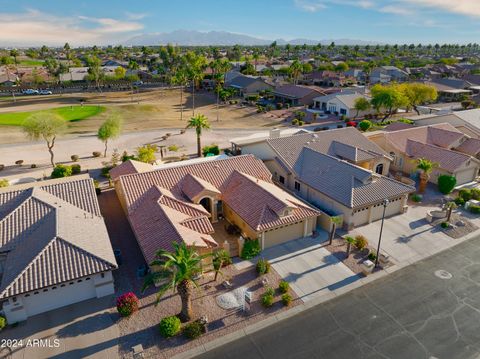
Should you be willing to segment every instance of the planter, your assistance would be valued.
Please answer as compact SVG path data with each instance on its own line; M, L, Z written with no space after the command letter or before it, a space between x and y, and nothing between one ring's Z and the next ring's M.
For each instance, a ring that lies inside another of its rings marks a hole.
M366 276L367 276L372 273L372 272L374 268L374 263L370 260L366 259L368 260L363 261L361 265L362 271L362 273Z

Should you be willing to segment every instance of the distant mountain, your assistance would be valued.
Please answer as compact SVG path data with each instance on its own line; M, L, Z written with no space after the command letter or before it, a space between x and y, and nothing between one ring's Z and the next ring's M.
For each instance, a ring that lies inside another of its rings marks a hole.
M176 44L186 46L196 46L223 45L232 46L236 44L243 45L270 45L274 40L263 39L251 36L223 31L216 31L204 32L189 30L176 30L168 33L155 33L136 35L121 44L127 46L157 45ZM287 41L283 39L279 39L275 40L278 45L284 45L288 43L292 45L301 45L305 44L310 45L321 43L322 45L329 44L333 41L338 45L368 45L377 44L377 42L373 42L349 39L338 39L320 40L302 39L300 38Z

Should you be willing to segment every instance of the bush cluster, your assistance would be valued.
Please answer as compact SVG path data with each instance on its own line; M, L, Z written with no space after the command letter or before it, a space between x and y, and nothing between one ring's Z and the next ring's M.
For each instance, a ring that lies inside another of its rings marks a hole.
M448 175L440 175L438 178L438 187L439 191L443 194L449 194L454 188L456 184L456 177Z
M279 287L279 291L282 293L287 293L289 290L289 283L286 281L282 280L281 282L280 280Z
M137 297L134 293L130 292L129 292L122 295L117 298L116 303L117 310L121 316L125 317L129 316L138 310L139 305L139 301Z
M52 179L53 178L59 178L68 177L72 175L79 174L81 171L81 166L78 164L74 164L70 166L69 165L65 165L59 164L60 165L56 165L51 174Z
M0 317L0 331L4 329L7 325L7 321L5 317L1 316Z
M260 276L269 273L271 265L270 264L268 260L262 258L257 261L256 268L257 274Z
M414 202L418 203L422 201L423 197L422 195L418 194L414 193L416 194L411 195L411 200Z
M204 324L198 320L190 323L185 326L183 330L184 335L189 339L195 339L199 337L206 332L206 329Z
M268 287L262 295L261 298L261 302L263 306L267 307L267 308L272 306L274 301L274 289L270 287Z
M371 121L367 120L364 120L360 122L358 126L360 129L360 130L365 132L366 131L372 127L372 125Z
M177 335L180 332L181 328L181 323L180 319L176 316L171 316L163 318L160 322L159 327L160 334L164 337L167 338Z
M445 228L444 229L449 227L449 223L447 222L442 222L441 224L441 228Z
M362 250L368 246L368 241L365 236L361 235L357 235L355 238L355 246L358 250Z
M291 304L292 300L292 296L288 293L284 293L281 298L282 302L285 306L289 306Z
M241 254L241 258L244 259L251 259L255 257L260 254L261 250L260 245L258 239L247 239L244 244Z
M218 146L219 145L213 144L212 145L203 147L202 152L203 156L205 157L208 155L219 155L220 151L220 150Z

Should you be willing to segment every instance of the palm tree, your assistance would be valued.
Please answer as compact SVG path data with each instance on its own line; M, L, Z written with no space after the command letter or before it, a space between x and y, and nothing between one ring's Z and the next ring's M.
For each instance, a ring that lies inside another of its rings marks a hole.
M297 60L294 60L290 66L289 69L289 73L290 71L293 80L293 84L296 85L298 81L298 78L302 72L303 67L301 63Z
M186 58L188 73L189 76L192 81L192 104L193 114L195 117L195 89L199 81L201 81L205 75L204 72L207 66L207 61L205 57L201 55L197 55L192 52L188 52L185 58Z
M219 103L220 91L222 88L225 81L225 77L226 73L230 70L231 66L231 64L227 61L229 60L222 60L218 59L220 60L215 60L211 65L211 67L214 72L214 78L216 82L216 87L217 97L216 101L217 117L217 123L219 120Z
M161 283L158 290L156 304L158 304L163 295L170 289L174 290L176 289L181 299L182 305L181 311L178 316L183 323L189 321L193 318L192 299L193 289L199 286L194 278L202 271L202 260L212 255L211 254L199 255L194 248L187 247L185 243L179 244L175 242L172 244L174 249L172 252L160 249L156 254L156 259L149 264L159 269L148 275L143 284L142 291L144 291L149 287L156 284Z
M184 67L181 67L176 70L174 75L171 79L172 84L181 86L180 87L180 103L181 121L183 121L183 112L184 108L183 99L184 88L185 86L188 82L188 76L186 71Z
M354 238L350 236L348 236L344 237L344 238L347 243L346 256L347 259L350 255L351 249L351 246L355 243L355 239Z
M343 220L344 219L340 216L331 216L330 219L332 223L332 229L330 233L329 240L329 245L331 245L334 238L337 227L338 226L342 224Z
M456 203L452 201L449 202L445 204L445 208L447 211L447 217L446 222L450 222L452 213L454 209L456 209L458 207Z
M201 114L198 114L198 115L191 118L188 123L186 127L187 128L194 128L196 132L197 140L197 153L198 157L202 157L201 146L201 138L202 130L205 129L209 129L210 127L209 121L208 121L207 117Z
M438 166L438 164L424 158L419 158L418 160L417 158L417 163L416 168L421 171L420 174L419 192L422 193L424 192L427 184L430 177L430 173L432 172L434 168Z

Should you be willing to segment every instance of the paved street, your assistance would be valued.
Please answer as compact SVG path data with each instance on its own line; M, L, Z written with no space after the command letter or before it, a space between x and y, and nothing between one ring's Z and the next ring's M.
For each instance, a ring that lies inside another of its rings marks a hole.
M200 356L201 359L214 358L331 358L345 359L350 358L367 359L382 358L443 359L478 358L480 354L480 237L475 238L357 289L347 294L309 309L295 316L268 327Z

